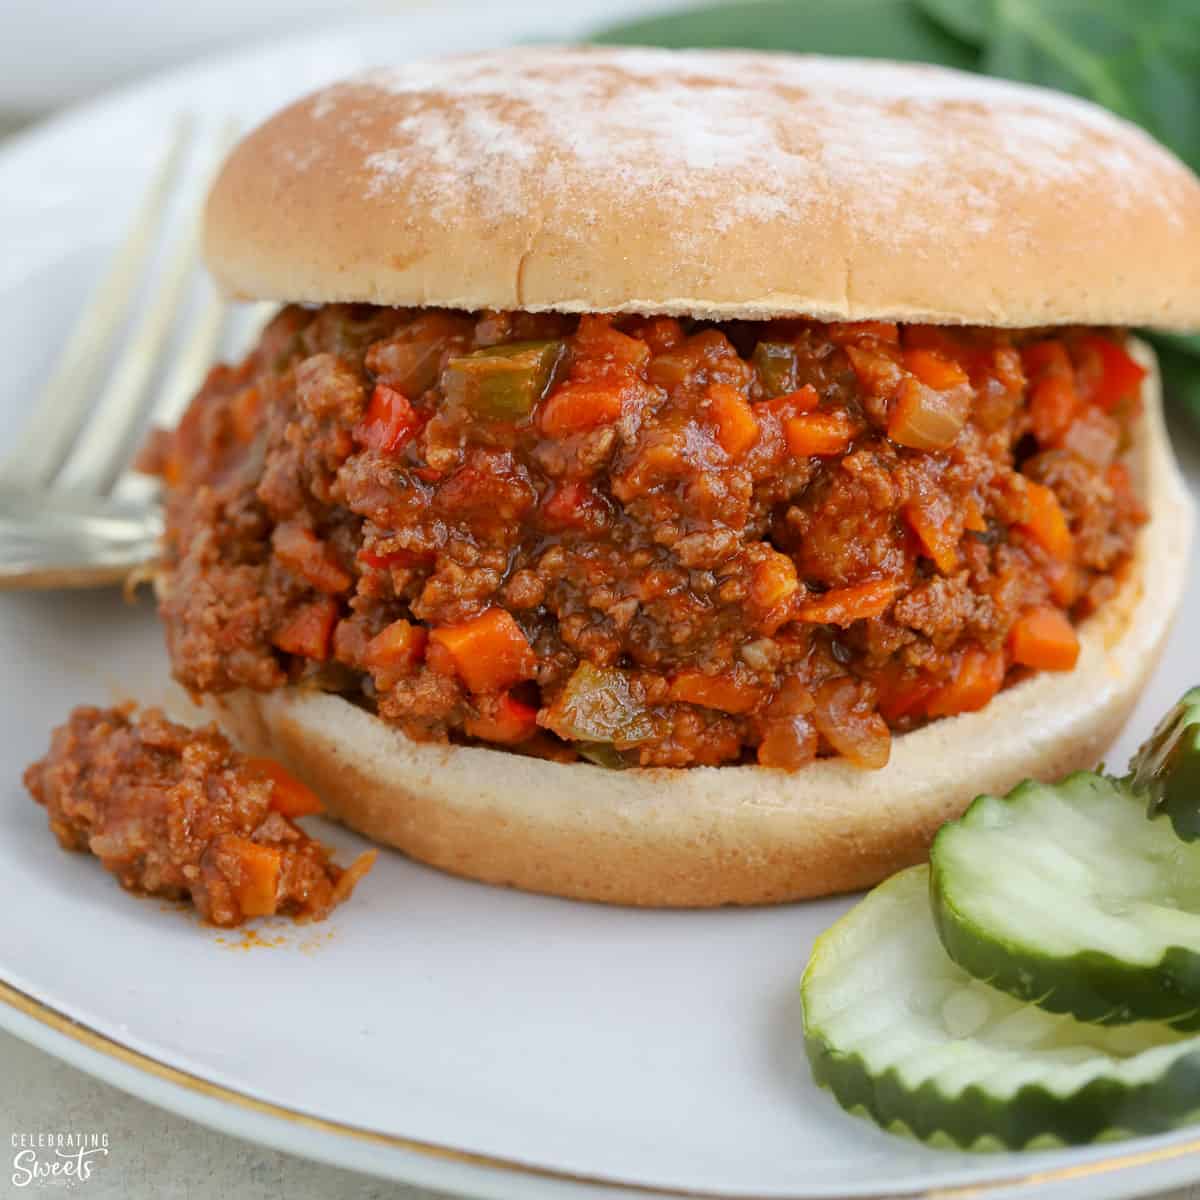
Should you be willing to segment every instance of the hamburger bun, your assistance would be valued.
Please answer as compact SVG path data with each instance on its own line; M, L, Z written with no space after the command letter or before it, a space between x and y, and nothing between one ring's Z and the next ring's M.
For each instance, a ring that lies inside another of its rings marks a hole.
M890 764L868 772L841 760L821 760L796 773L751 766L613 771L583 763L563 764L480 747L418 743L337 695L295 689L207 698L207 705L234 740L251 753L279 758L319 792L332 816L365 835L455 875L567 897L641 906L700 907L781 902L864 888L923 858L934 833L981 792L1003 792L1027 776L1048 779L1095 765L1125 721L1162 649L1185 584L1193 512L1163 425L1158 377L1152 368L1143 388L1145 411L1130 459L1130 471L1151 515L1117 594L1080 627L1081 655L1074 671L1041 673L999 693L981 711L945 718L894 739ZM1153 355L1139 346L1141 361L1153 368Z
M1186 168L1139 129L1085 102L1041 89L926 66L744 53L535 48L494 52L374 72L297 102L248 136L231 156L212 192L206 222L207 261L219 282L235 296L296 302L358 301L394 306L650 313L754 319L797 313L822 320L868 319L1019 327L1064 323L1185 327L1200 324L1200 184Z

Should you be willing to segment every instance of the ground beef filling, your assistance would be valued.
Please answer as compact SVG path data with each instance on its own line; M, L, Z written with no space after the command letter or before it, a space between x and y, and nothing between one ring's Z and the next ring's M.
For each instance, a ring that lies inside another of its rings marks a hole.
M290 818L319 810L313 794L276 764L240 756L214 727L193 731L170 721L154 708L135 716L129 705L116 709L77 708L54 733L48 755L27 768L24 782L36 800L48 809L50 826L64 849L92 852L129 890L176 899L190 899L204 919L219 926L235 926L247 918L283 914L305 920L322 918L348 895L375 858L370 851L345 871L333 863L326 848L310 838Z
M195 693L301 685L340 692L416 739L469 740L610 765L673 766L751 762L792 769L829 754L877 768L888 760L891 733L982 705L1029 670L1072 668L1079 648L1073 626L1114 592L1143 515L1122 462L1143 376L1115 331L968 329L797 321L716 324L669 319L434 311L331 305L282 310L241 365L214 369L177 431L152 442L146 461L169 485L167 634L175 675Z

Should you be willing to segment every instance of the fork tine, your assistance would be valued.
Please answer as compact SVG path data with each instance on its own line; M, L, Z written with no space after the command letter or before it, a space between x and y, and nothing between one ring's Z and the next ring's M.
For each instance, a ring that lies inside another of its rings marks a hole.
M192 121L184 116L176 123L165 155L150 184L129 233L90 298L13 451L0 470L0 479L6 487L28 491L47 484L61 463L88 410L92 384L133 302L148 258L155 245L171 191L192 134Z
M119 473L126 444L144 410L144 399L166 341L174 325L199 258L204 188L189 219L187 235L166 264L162 277L81 434L53 484L63 490L94 493L108 490ZM236 132L231 122L223 132L216 147L216 162L221 161Z
M214 360L232 306L223 300L214 289L210 293L205 310L175 363L149 419L149 426L170 430L177 425L190 401L199 389ZM233 358L240 359L258 340L266 324L279 311L279 306L268 301L240 307L234 325L236 337ZM159 482L132 469L124 471L113 489L113 498L123 503L151 503L159 492Z
M212 286L208 285L208 295L201 315L194 325L181 352L175 359L148 420L152 426L169 429L177 424L191 398L199 388L212 363L221 338L229 307ZM133 470L125 470L113 489L113 498L123 502L151 501L157 492L157 482Z

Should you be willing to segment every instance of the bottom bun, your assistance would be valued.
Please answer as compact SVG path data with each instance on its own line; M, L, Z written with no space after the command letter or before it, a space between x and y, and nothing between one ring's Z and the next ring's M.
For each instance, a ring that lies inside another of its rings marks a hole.
M492 749L419 743L338 696L311 691L241 692L207 701L230 735L249 752L279 757L319 792L332 815L357 831L455 875L559 896L640 906L698 907L782 902L863 888L924 857L934 832L982 792L1003 792L1026 776L1049 779L1095 764L1123 725L1162 647L1184 586L1192 512L1163 426L1157 377L1152 372L1145 387L1145 415L1129 466L1152 517L1140 532L1134 560L1116 595L1081 627L1080 661L1072 672L1039 674L1000 693L981 711L940 720L894 739L890 764L870 772L840 760L823 760L794 773L754 766L614 771L584 763L561 764Z

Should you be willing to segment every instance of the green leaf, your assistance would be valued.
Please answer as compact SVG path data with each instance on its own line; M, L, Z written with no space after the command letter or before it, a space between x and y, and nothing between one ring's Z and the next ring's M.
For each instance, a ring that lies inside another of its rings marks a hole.
M1184 406L1196 420L1200 422L1200 337L1151 333L1146 336L1154 343L1163 377L1165 394L1172 402Z
M1123 0L993 0L992 15L981 66L986 73L1054 88L1086 97L1143 126L1195 169L1200 169L1200 5L1194 0L1142 0L1136 5Z
M595 42L663 46L673 48L724 47L921 60L968 69L978 64L978 52L930 17L915 0L755 0L749 3L726 3L685 10L601 30L592 37Z
M928 15L961 40L977 47L982 47L987 40L993 18L994 0L920 0L920 6Z

